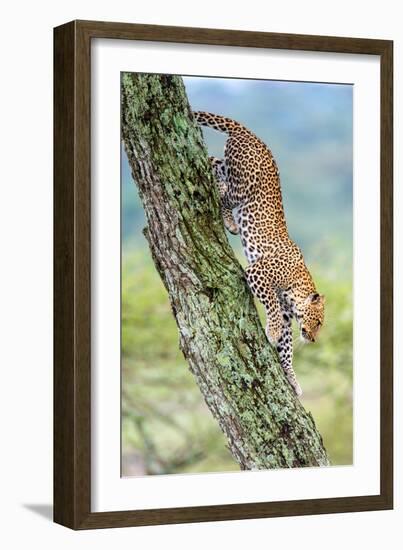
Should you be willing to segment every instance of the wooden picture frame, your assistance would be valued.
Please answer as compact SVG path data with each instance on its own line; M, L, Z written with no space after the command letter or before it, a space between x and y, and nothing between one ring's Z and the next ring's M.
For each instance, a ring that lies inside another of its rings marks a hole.
M84 21L73 21L54 29L54 345L54 521L73 529L83 529L256 518L391 509L393 505L393 373L392 369L393 323L393 255L393 191L392 187L393 169L393 42L382 40L300 35ZM322 52L350 53L380 56L381 76L381 137L381 177L380 182L381 206L381 284L381 396L380 493L375 495L259 503L248 503L160 509L91 512L91 374L90 369L91 347L91 268L90 117L91 41L95 38L167 42Z

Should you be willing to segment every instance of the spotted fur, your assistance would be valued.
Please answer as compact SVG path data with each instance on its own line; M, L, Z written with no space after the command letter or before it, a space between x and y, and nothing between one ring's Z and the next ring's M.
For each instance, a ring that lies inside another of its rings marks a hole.
M282 367L296 394L302 394L292 366L292 318L296 320L299 326L301 337L304 342L314 342L324 319L324 296L318 294L311 276L306 266L300 249L289 237L284 213L278 168L271 152L261 140L238 122L222 116L204 112L195 112L195 118L200 125L210 127L228 135L224 153L224 159L210 158L219 191L224 224L229 231L240 236L245 254L249 264L246 270L246 278L252 291L265 307L267 318L266 333L269 340L277 349Z

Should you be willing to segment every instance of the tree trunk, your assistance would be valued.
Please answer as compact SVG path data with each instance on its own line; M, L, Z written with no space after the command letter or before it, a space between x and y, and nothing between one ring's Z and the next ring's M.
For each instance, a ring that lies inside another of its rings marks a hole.
M201 132L193 120L182 79L176 76L132 74L127 73L122 76L122 131L124 144L149 224L145 231L155 265L166 287L179 331L181 348L207 404L227 438L230 451L243 470L329 465L327 455L311 414L306 412L294 394L279 365L276 353L268 343L240 265L227 241L220 214L218 198Z

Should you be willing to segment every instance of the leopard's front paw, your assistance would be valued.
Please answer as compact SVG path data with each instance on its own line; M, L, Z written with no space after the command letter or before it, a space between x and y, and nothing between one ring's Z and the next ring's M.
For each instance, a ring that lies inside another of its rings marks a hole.
M301 387L298 382L296 378L295 374L292 368L288 368L287 370L286 368L286 376L289 383L293 389L295 394L299 397L303 394Z
M303 394L303 392L298 382L294 381L296 382L290 384L292 385L294 391L298 398L299 397Z

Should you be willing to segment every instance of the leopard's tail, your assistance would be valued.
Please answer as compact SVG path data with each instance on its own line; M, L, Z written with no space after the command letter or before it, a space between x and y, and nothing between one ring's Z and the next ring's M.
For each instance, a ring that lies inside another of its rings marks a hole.
M206 126L229 135L235 131L244 129L244 127L239 123L229 118L211 113L200 111L198 111L193 113L196 120L201 126Z

